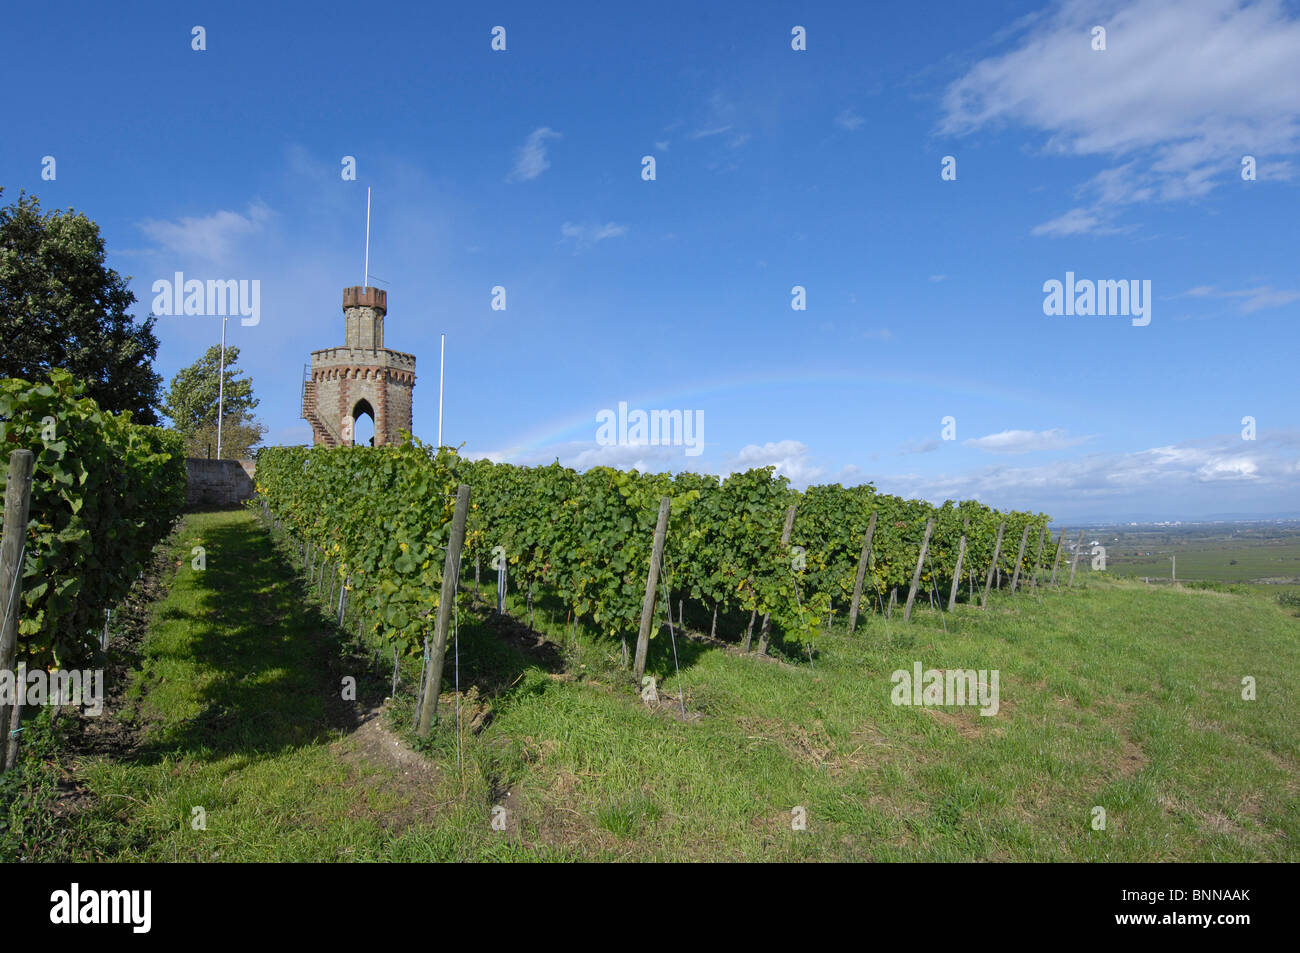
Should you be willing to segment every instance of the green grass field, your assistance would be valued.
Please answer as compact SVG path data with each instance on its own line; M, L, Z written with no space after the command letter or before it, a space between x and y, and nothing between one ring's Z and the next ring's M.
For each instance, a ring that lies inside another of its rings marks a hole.
M1176 551L1179 579L1233 582L1245 582L1261 578L1300 579L1300 541L1270 544L1240 545L1225 543ZM1141 557L1124 557L1116 560L1115 568L1131 575L1169 577L1170 559L1168 553L1157 556Z
M1178 532L1128 531L1122 528L1099 532L1095 535L1107 537L1109 574L1167 582L1171 575L1171 557L1176 557L1177 580L1244 585L1266 595L1300 591L1300 535L1293 527L1259 527L1248 524L1246 529L1227 527L1189 527Z
M942 618L926 608L908 625L870 615L853 637L840 628L824 637L813 659L757 659L704 640L678 640L686 719L682 719L670 640L665 632L653 640L650 664L665 697L658 707L644 704L619 666L619 646L574 635L540 608L536 619L555 647L535 649L483 608L459 614L460 732L447 691L434 737L415 752L409 726L420 659L405 660L398 697L361 725L338 693L344 675L358 678L363 712L387 695L392 656L375 664L350 618L344 635L322 616L287 552L249 512L191 514L168 544L172 579L156 603L124 703L109 713L136 740L108 753L69 754L69 742L37 725L1 845L26 859L183 860L866 860L1279 861L1300 859L1300 620L1263 595L1161 588L1087 574L1076 590L996 597L986 612L966 605ZM917 708L892 705L890 674L920 662L927 668L999 670L1000 712L985 718L974 708ZM189 550L198 540L207 548L207 572L189 569ZM1257 700L1242 700L1243 676L1257 679ZM1093 808L1106 811L1106 829L1093 830ZM806 812L806 830L791 829L796 807ZM504 831L492 828L493 807L504 808ZM203 808L207 829L194 829L195 807Z

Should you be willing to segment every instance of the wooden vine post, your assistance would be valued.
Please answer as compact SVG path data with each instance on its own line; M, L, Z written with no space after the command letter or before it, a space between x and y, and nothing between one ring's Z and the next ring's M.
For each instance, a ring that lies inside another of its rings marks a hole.
M1030 582L1030 586L1031 590L1036 588L1037 580L1047 529L1046 521L1040 529L1040 535L1035 555L1034 566Z
M1068 586L1073 587L1077 564L1084 536L1084 529L1081 528L1076 544L1072 560L1070 575Z
M756 609L752 609L750 617L743 642L742 649L743 653L748 653L750 650L752 639L753 628L756 617Z
M873 510L868 523L856 576L854 590L852 598L848 626L850 634L854 632L859 611L860 601L870 554L877 517L877 512Z
M9 705L0 703L0 728L4 729L5 743L0 744L0 774L16 763L17 736L10 737L10 732L19 726L21 719L21 704L17 699L17 677L15 669L17 632L21 601L21 579L23 571L23 553L28 524L34 457L30 450L15 450L10 454L5 491L3 526L3 540L0 546L0 671L13 674L16 698L11 711Z
M1015 567L1012 580L1010 591L1013 596L1015 595L1022 564L1026 548L1030 527L1027 523L1023 532Z
M959 543L959 550L952 582L948 606L948 611L952 612L954 608L961 578L961 571L967 543L966 535L963 533L960 538Z
M458 487L455 507L445 561L434 638L430 656L425 671L426 676L419 713L417 732L420 737L427 737L436 716L449 627L458 579L461 551L463 544L471 488L463 484Z
M660 503L643 604L633 669L638 691L643 677L656 598L657 585L668 523L671 502L669 497L662 497Z
M1055 586L1058 569L1063 548L1063 543L1065 536L1065 531L1063 527L1058 534L1058 538L1049 585Z
M791 504L788 508L780 541L784 555L785 548L789 545L796 514L796 504ZM765 613L761 624L759 644L757 649L758 655L765 655L768 647L770 613Z
M934 520L931 516L926 523L923 541L918 557L907 599L904 612L904 622L910 621L910 617L923 568L924 561L928 551L928 546L934 524Z
M982 606L986 609L990 590L1000 555L1000 550L1006 525L1005 521L1000 523L997 534L994 552L987 573L982 602Z

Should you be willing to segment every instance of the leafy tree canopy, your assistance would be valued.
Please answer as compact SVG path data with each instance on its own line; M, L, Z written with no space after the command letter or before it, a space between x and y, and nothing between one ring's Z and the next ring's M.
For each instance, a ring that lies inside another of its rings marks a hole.
M105 246L97 224L73 209L43 213L36 197L21 192L17 202L0 209L0 378L19 378L33 382L46 381L52 368L64 368L86 383L88 395L105 411L130 411L136 423L157 424L161 377L152 368L159 344L153 330L155 319L152 315L139 324L127 310L137 301L123 277L105 265Z
M190 456L203 457L216 452L221 352L219 345L213 345L194 363L180 370L173 378L164 400L163 411L186 442ZM228 459L247 457L251 448L260 442L267 428L257 421L252 413L260 401L253 395L253 382L237 366L239 347L229 344L225 350L224 412L222 422L222 456Z

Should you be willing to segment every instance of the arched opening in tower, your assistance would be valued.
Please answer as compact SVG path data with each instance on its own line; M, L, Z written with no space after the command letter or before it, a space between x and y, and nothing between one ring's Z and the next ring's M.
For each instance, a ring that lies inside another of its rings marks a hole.
M374 446L375 425L374 412L368 401L361 399L352 410L354 441L355 446Z

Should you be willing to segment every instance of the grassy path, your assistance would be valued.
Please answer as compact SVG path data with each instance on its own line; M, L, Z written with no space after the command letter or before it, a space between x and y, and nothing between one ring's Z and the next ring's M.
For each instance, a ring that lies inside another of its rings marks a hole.
M156 605L141 661L118 716L135 724L141 743L128 759L97 759L78 766L78 777L97 798L96 809L78 818L75 841L115 860L281 860L376 859L412 854L393 831L432 814L432 806L444 800L436 772L386 755L376 721L353 733L352 706L341 702L340 646L326 621L307 604L301 582L257 521L246 512L192 513L170 544L176 570L167 596ZM205 547L206 571L191 569L191 547ZM450 856L446 847L424 842L422 857ZM196 822L201 808L205 828Z
M454 728L443 723L426 758L397 743L383 716L355 726L351 707L338 701L340 675L358 666L308 600L300 578L253 516L242 513L192 514L170 544L175 577L154 615L123 711L140 738L130 756L88 758L72 767L94 799L64 840L95 856L115 860L749 859L938 860L1300 860L1300 621L1264 598L1091 581L1080 590L996 601L987 613L962 606L943 623L926 608L909 627L872 617L855 637L827 635L813 666L766 663L696 642L679 645L691 722L646 707L611 669L616 650L584 641L563 672L504 644L491 621L461 615L461 678L487 701L466 701L463 776L456 772ZM891 705L891 672L924 668L999 669L1001 709L993 718L972 708L914 708ZM669 646L659 637L650 660L665 693L677 690ZM1250 674L1259 684L1255 702L1241 699L1241 679ZM190 570L190 549L205 546L207 571ZM506 830L489 827L492 806L506 807ZM795 807L806 810L807 830L790 829ZM1106 830L1091 828L1097 806L1107 810ZM196 806L205 814L206 830L191 825Z

